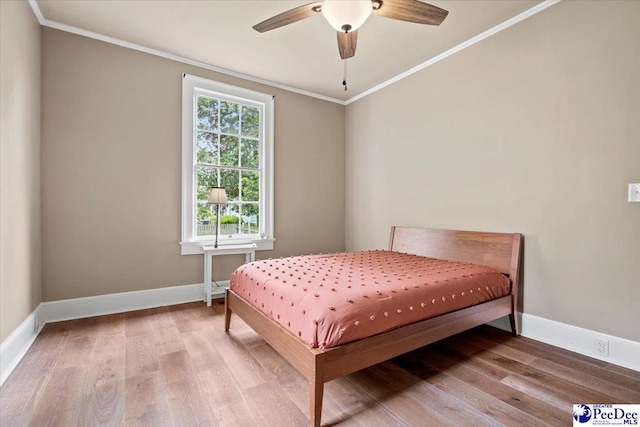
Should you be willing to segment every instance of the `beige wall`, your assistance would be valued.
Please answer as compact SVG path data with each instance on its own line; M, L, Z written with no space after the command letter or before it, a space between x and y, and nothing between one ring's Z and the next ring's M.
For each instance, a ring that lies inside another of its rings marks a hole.
M524 312L640 342L640 203L627 203L627 184L640 181L640 2L564 1L431 67L346 107L347 159L346 250L386 247L391 224L458 229L516 232L525 234Z
M188 73L275 95L275 250L258 252L258 258L344 250L344 106L249 82L45 27L43 31L42 154L43 300L48 301L203 282L203 257L198 255L180 256L181 128L181 73ZM217 256L213 277L225 280L242 259L235 257L221 261Z
M40 67L41 35L40 26L26 1L0 1L0 223L0 342L4 340L39 304L41 296L41 240L40 207Z
M640 181L640 2L562 2L562 3L346 108L337 105L50 29L42 29L42 59L40 53L40 29L26 2L1 2L2 125L1 146L1 337L2 341L41 301L45 301L202 282L202 256L180 256L180 74L186 72L276 95L276 250L259 253L259 258L341 250L348 250L386 247L389 225L396 224L478 230L519 231L525 234L524 312L640 341L640 262L640 204L626 203L626 183ZM241 259L233 256L216 265L214 277L224 280ZM42 60L42 168L40 164L40 64ZM40 226L43 230L41 281ZM42 185L42 221L40 217L40 181Z

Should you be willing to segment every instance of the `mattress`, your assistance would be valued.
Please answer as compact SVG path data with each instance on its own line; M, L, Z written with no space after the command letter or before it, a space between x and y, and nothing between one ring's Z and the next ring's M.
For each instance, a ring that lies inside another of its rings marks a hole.
M302 256L258 261L243 265L234 272L231 278L230 288L239 296L313 348L330 348L440 315L502 297L510 293L510 280L497 271L482 265L436 259L392 251L367 251L360 252Z

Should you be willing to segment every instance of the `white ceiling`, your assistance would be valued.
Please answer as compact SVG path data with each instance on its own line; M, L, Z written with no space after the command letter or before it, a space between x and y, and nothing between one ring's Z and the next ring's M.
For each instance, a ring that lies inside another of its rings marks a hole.
M348 61L348 91L344 92L342 85L343 64L338 53L335 30L320 15L262 34L253 30L252 26L274 15L311 1L229 0L198 1L184 0L93 0L89 1L65 0L37 0L38 5L47 23L59 23L256 77L262 79L340 100L347 100L412 68L537 5L541 0L436 0L429 3L448 10L450 14L440 26L426 26L373 16L360 28L356 56Z

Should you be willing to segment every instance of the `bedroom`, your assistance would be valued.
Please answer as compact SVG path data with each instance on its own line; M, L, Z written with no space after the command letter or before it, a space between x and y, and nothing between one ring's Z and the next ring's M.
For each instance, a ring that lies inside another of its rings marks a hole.
M387 247L390 225L524 233L523 334L547 343L593 355L593 336L609 340L609 360L637 369L640 328L640 204L627 202L627 184L640 182L639 4L637 2L561 2L370 95L345 105L267 86L38 24L28 3L2 2L2 269L1 336L4 350L7 338L32 316L40 304L73 299L81 316L96 314L78 298L202 283L202 256L180 256L180 74L187 73L276 95L275 206L276 241L272 252L258 253L259 258ZM214 279L226 279L243 258L231 257L215 264ZM11 63L12 80L5 81ZM358 74L351 70L352 86Z

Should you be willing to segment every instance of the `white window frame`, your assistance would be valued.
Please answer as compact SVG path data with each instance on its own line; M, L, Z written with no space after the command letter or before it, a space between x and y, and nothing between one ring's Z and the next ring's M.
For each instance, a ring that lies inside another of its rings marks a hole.
M213 245L215 236L197 236L194 209L196 205L196 126L197 120L196 99L198 94L256 106L260 112L261 132L259 136L260 157L259 162L260 173L259 204L259 223L260 233L258 238L238 236L233 237L218 235L218 247L256 243L256 250L268 250L273 249L274 234L273 173L274 117L274 96L187 74L183 74L182 95L182 204L181 251L182 255L203 254L203 246Z

